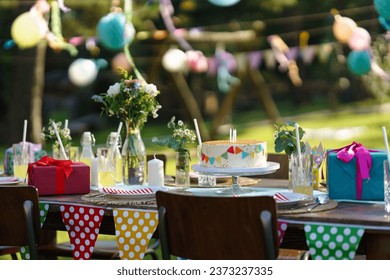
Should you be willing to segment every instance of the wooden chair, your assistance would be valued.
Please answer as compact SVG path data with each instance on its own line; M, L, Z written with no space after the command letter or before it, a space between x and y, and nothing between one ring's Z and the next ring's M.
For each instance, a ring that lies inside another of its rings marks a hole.
M278 255L278 246L276 216L276 206L274 198L268 196L250 197L216 197L194 196L159 191L156 195L159 217L159 235L163 259L170 259L171 255L189 259L276 259Z
M38 259L38 254L37 243L40 237L40 226L38 200L38 194L36 189L31 186L24 186L4 185L0 187L0 246L28 246L30 253L30 259Z
M266 161L277 162L280 164L280 168L275 172L270 174L262 175L257 176L260 178L280 179L288 179L289 177L289 159L287 155L285 154L279 153L281 154L275 153L269 153Z

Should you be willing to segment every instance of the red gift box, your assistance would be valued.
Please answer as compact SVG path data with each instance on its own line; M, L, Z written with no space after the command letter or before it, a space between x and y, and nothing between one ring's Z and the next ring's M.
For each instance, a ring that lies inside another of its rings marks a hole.
M56 160L44 155L39 161L29 164L28 171L28 184L36 187L40 196L45 195L79 194L85 194L90 192L90 167L84 163L76 162L76 163L69 160Z

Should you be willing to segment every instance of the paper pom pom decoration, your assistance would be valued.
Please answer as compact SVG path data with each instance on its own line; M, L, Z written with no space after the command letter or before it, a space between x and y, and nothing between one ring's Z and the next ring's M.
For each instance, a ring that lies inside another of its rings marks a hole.
M225 7L234 5L240 1L241 0L207 0L211 3L215 5Z
M354 29L357 28L357 24L352 19L347 17L343 17L339 15L335 15L334 19L335 19L332 27L333 33L335 37L339 42L343 43L347 43L352 35Z
M126 24L126 18L124 14L120 13L110 13L100 19L97 28L97 36L100 43L105 47L111 50L118 50L124 47L127 42L131 42L134 38L135 32L134 26L131 24Z
M382 27L388 31L390 31L390 20L387 19L383 17L379 17L378 19L379 23L383 26Z
M370 55L368 51L351 51L348 56L347 61L347 65L348 67L354 74L359 75L363 75L368 73L371 69L371 60Z
M82 87L86 86L90 84L96 79L98 71L98 67L96 65L92 60L88 59L79 58L74 61L70 66L68 70L68 75L71 82L77 86Z
M201 51L191 50L190 50L186 52L187 60L190 70L199 73L206 72L208 69L208 63L207 59Z
M176 72L185 71L188 69L187 58L186 54L181 50L175 48L171 48L163 55L162 60L162 64L164 68L165 69L170 72Z
M11 29L11 36L14 41L21 49L35 47L42 38L44 37L46 29L46 25L45 21L38 16L30 12L25 12L20 15L16 18L12 24Z
M374 5L375 9L379 15L385 18L390 20L390 1L388 0L374 0Z
M354 29L352 34L348 42L349 47L353 50L362 50L369 49L370 47L371 41L371 37L369 33L366 29L358 27Z
M129 62L126 57L126 56L123 52L119 52L121 53L116 54L111 61L111 66L113 71L115 72L119 71L116 69L120 68L124 69L129 72L130 72L131 68L131 66Z

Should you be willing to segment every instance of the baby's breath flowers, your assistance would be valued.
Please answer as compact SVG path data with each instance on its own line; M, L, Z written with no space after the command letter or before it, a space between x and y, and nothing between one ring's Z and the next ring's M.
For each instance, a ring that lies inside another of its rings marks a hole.
M117 82L109 87L106 93L92 96L92 99L96 102L102 104L102 112L106 113L109 116L115 116L121 119L134 128L142 128L148 117L150 115L152 115L154 119L158 117L157 111L162 107L155 98L160 92L154 84L147 84L144 80L134 79L130 76L126 70L120 68L121 78L120 82Z
M43 127L41 134L41 140L42 138L45 142L49 142L53 144L53 148L59 148L60 145L57 138L53 125L53 123L55 123L57 127L59 135L61 139L62 143L65 148L71 146L71 142L72 138L71 137L69 128L62 128L62 122L54 122L54 120L50 119L47 127Z
M159 138L155 137L152 140L152 142L159 145L166 146L174 150L180 154L186 154L190 155L189 150L190 145L196 142L196 135L194 130L189 129L183 121L179 120L176 125L175 121L175 117L174 115L168 123L168 128L173 129L172 135L167 137L163 137Z

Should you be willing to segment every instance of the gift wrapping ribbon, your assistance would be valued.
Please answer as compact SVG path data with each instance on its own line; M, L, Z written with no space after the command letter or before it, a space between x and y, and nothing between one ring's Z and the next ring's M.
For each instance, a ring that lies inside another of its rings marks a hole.
M29 182L32 181L33 175L33 167L36 166L55 166L56 168L56 193L61 194L65 193L64 192L65 186L64 187L65 179L66 178L68 178L71 173L72 173L73 169L70 165L74 163L70 160L57 160L52 158L48 156L45 156L36 162L28 164L28 176Z
M361 201L362 197L362 183L364 179L370 179L370 172L372 165L372 158L370 154L370 150L366 149L362 144L355 142L344 147L337 149L332 150L331 152L337 152L337 158L341 161L346 163L350 161L355 157L356 159L356 198Z

